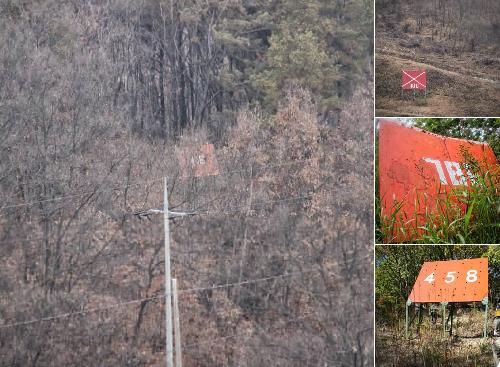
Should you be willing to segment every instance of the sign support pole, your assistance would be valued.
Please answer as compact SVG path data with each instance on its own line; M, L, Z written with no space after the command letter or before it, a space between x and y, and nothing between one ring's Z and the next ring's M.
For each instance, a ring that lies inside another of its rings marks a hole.
M484 325L483 334L483 338L485 338L487 337L488 321L488 306L489 302L488 301L488 297L486 297L482 300L482 304L485 305L485 310Z
M406 305L406 313L405 330L405 336L407 340L409 336L409 307L412 303L412 301L411 300L407 300Z
M164 177L164 205L163 209L164 219L164 251L165 285L165 301L166 323L166 367L173 367L173 337L172 314L172 296L170 258L169 221L168 188L167 177Z
M420 335L420 329L423 319L423 304L420 304L418 310L418 319L417 330L417 334Z
M453 320L455 308L455 304L453 303L451 303L451 312L449 318L450 318L449 335L452 336L453 330Z
M447 302L441 302L442 308L442 325L443 323L442 335L444 338L446 331L446 308Z

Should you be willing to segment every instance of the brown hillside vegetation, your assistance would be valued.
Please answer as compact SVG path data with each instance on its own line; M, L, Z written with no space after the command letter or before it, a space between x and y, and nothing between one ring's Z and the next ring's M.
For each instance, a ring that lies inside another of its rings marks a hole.
M500 33L499 2L492 0L473 1L467 0L439 1L396 1L376 0L376 116L497 116L500 112L498 101L500 97ZM402 69L427 69L427 99L421 95L414 98L409 90L403 97L401 93L401 73Z
M163 218L157 214L141 221L134 212L161 207L163 200L163 177L168 175L170 207L180 211L197 211L197 215L170 222L172 275L178 283L183 367L242 366L373 366L373 187L373 109L369 67L372 27L370 6L366 0L354 0L345 5L321 0L295 1L114 0L106 1L44 0L0 1L0 281L0 366L165 366L165 312ZM213 143L220 172L219 176L182 178L177 155L187 145ZM284 57L292 53L296 56L287 70L279 67ZM331 78L320 78L324 70L331 72ZM314 67L314 77L305 72Z
M223 146L219 147L218 160L223 173L216 177L181 179L172 149L154 142L145 142L130 135L122 137L112 130L103 131L87 144L89 149L78 153L82 166L61 168L57 160L46 160L46 169L55 173L48 179L34 175L10 186L12 196L19 190L26 194L46 187L59 188L59 193L46 201L29 199L3 207L1 221L2 253L0 314L4 325L68 313L77 315L24 325L2 328L0 334L2 361L42 365L164 365L163 295L163 230L161 217L141 221L130 214L135 210L160 206L162 199L162 172L171 172L171 205L201 211L200 215L171 224L173 273L179 282L185 366L233 365L245 360L248 365L301 366L312 360L327 360L346 365L364 366L370 364L372 349L372 258L370 245L372 209L361 198L370 197L370 142L369 103L364 110L366 115L344 116L344 122L334 129L318 127L314 108L307 96L300 92L291 95L273 120L250 111L243 111ZM33 154L21 144L13 144L13 155L27 168L33 159L24 160L23 154ZM56 186L50 183L54 177L60 178ZM355 123L361 117L366 122L360 126ZM352 103L358 107L364 96ZM66 195L65 187L77 195ZM96 308L104 310L79 314ZM108 306L133 301L122 306Z
M482 333L482 328L484 321L484 312L468 309L463 310L459 309L454 317L453 336L442 336L442 330L441 317L436 324L432 324L427 313L420 329L420 334L416 334L415 326L413 326L413 333L407 341L404 336L404 315L400 315L400 321L398 326L392 325L376 326L376 365L384 367L406 366L410 367L429 366L457 366L464 367L487 366L493 365L492 350L491 348L493 337L483 338ZM490 320L493 320L494 312L490 312Z

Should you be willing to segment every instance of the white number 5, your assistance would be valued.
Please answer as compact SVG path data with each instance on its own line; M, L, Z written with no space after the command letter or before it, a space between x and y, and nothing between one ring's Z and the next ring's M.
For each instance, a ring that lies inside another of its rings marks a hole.
M455 275L453 275L457 272L453 271L452 272L448 272L446 276L444 281L446 282L444 283L452 283L455 279Z

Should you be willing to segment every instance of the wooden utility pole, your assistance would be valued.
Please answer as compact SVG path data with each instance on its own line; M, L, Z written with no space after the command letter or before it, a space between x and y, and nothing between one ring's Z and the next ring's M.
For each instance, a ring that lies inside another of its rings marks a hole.
M172 287L170 262L169 217L168 192L168 185L166 176L164 179L164 205L163 209L164 219L164 251L165 273L165 299L166 321L166 363L167 367L173 367L173 338L172 315Z
M179 308L178 301L177 284L176 279L172 279L173 304L174 327L175 343L175 367L182 367L182 359L181 344L180 321Z

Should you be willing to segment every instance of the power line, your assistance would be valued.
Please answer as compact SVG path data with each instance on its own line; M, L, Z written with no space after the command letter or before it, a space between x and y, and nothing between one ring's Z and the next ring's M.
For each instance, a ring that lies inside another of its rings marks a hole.
M29 206L41 203L49 202L58 201L70 198L79 197L94 194L101 192L108 191L116 191L123 190L129 187L145 185L146 184L156 182L162 178L156 178L158 179L149 180L146 182L130 184L123 186L107 188L95 189L96 190L82 192L51 198L43 199L35 201L25 202L17 204L7 205L0 208L0 212L6 209L23 207L25 206Z
M252 206L251 211L263 210L265 206L269 204L277 204L287 202L305 200L312 198L312 195L301 195L294 197L287 197L273 200L269 200L261 201L256 203ZM194 217L199 216L209 216L207 217L233 215L233 214L243 212L239 209L246 207L244 205L234 206L226 209L225 207L220 210L213 210L198 211ZM45 237L37 236L39 237L25 238L31 241L44 239ZM105 222L108 223L117 220L111 219L106 219ZM195 218L187 218L182 221L191 220ZM327 191L321 193L327 193Z
M98 193L98 192L123 190L129 187L138 186L156 182L164 178L163 177L159 177L146 181L146 182L130 184L123 186L119 186L112 188L104 188L96 190L70 194L58 197L44 199L16 204L11 204L1 207L0 206L0 211L7 209L34 205L36 204L56 201ZM277 164L268 165L264 165L256 169L264 170L268 168L272 168L284 166L288 166L306 162L309 161L317 160L317 158L309 158L309 159L290 161ZM225 176L234 173L249 172L251 169L245 169L243 170L227 171L213 177ZM180 177L180 179L199 178L195 176L183 176L185 177Z
M241 212L238 208L245 208L245 212L247 209L244 205L236 207L233 207L233 210L224 212L214 211L209 211L200 213L200 215L205 216L211 216L230 215ZM312 196L300 196L298 197L284 198L275 200L265 201L260 202L255 205L261 205L285 202L290 201L310 198ZM42 240L46 237L37 236L39 237L23 238L23 240L32 241ZM176 252L176 256L186 256L191 254L182 253L178 254ZM282 259L285 261L292 261L294 258ZM252 210L260 210L264 208L252 208ZM225 262L229 262L230 259L226 259ZM322 192L323 193L327 193L330 191ZM213 261L217 261L214 258ZM108 222L108 220L105 221Z
M102 307L88 309L74 312L70 312L52 316L45 317L38 319L1 325L0 328L1 329L19 326L23 326L40 322L56 320L57 319L97 312L107 310L118 307L131 305L146 301L161 299L167 296L165 294L164 294L116 303ZM248 284L258 283L280 278L292 277L319 271L319 269L309 269L311 270L277 275L254 279L251 279L240 282L229 283L203 287L198 287L179 290L177 294L184 294L209 290L213 290ZM338 276L337 274L331 272L333 275Z
M251 284L260 282L264 282L269 280L288 277L292 277L296 276L310 273L318 271L320 269L310 269L310 270L298 272L281 274L281 275L270 276L262 278L246 280L245 281L228 283L217 285L210 287L205 287L193 288L185 290L179 290L178 292L179 294L197 292L207 290L212 290L231 287L239 285Z

